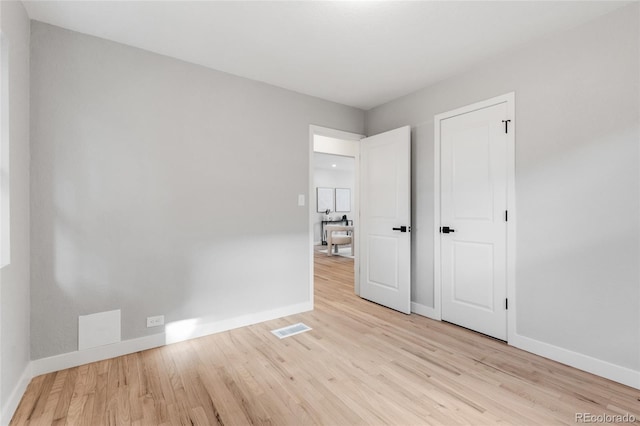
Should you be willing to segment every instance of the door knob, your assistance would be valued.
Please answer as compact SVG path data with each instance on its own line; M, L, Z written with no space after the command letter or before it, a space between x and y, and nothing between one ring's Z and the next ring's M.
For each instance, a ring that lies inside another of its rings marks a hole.
M441 227L441 233L445 233L446 234L455 232L455 230L447 226L443 226L445 227Z
M407 226L399 226L401 227L396 227L392 228L392 230L397 231L403 232L407 232ZM410 228L409 226L409 230L410 232Z

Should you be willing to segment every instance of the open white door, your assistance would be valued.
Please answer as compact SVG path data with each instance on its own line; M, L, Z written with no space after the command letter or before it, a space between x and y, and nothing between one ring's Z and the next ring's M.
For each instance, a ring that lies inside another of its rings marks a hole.
M411 296L410 267L411 251L410 224L411 203L410 178L410 126L400 128L370 137L361 140L361 173L361 199L360 278L360 296L366 299L409 315Z

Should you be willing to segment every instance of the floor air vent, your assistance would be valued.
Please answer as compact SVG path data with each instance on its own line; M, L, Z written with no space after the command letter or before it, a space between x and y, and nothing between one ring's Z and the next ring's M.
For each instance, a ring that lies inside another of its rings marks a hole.
M306 325L302 323L293 324L293 325L270 331L276 336L281 339L294 335L299 334L311 330L311 328Z

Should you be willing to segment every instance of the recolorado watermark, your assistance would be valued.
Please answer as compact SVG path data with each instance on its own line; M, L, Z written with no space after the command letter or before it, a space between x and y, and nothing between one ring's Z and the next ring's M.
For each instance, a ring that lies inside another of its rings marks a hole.
M575 413L575 422L578 423L618 423L616 424L625 423L633 423L636 421L636 417L633 415L628 413L626 414L605 414L579 413Z

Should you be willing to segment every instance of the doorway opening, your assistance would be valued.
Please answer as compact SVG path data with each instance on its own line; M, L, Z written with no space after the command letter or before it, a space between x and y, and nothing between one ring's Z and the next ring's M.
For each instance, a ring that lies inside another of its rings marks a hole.
M317 251L325 253L329 256L335 255L348 257L353 259L355 252L354 233L349 229L355 225L356 219L353 213L355 209L355 159L351 157L314 152L314 180L315 196L309 201L315 204L316 214L313 221L314 235L313 243Z
M310 298L313 303L314 286L315 256L320 255L333 258L335 254L344 261L350 257L352 247L355 255L351 260L353 264L353 287L355 295L359 295L358 227L359 223L359 141L363 135L311 125L310 130L309 163L309 234L311 243L310 248ZM329 245L326 226L345 225L353 227L350 232L336 231L337 235L351 238L349 242L346 237L340 240L343 244ZM337 249L337 253L328 251ZM345 260L342 254L348 256Z
M365 299L406 314L410 313L411 282L410 277L411 239L410 158L410 126L405 126L365 138L359 135L310 126L309 194L322 194L322 201L329 211L336 192L330 188L313 188L314 153L328 154L354 158L353 223L348 223L352 236L349 242L354 248L354 293ZM309 242L314 240L314 218L318 212L313 203L309 203ZM314 290L314 256L313 247L310 243L310 278L311 296ZM342 192L342 201L349 200Z

